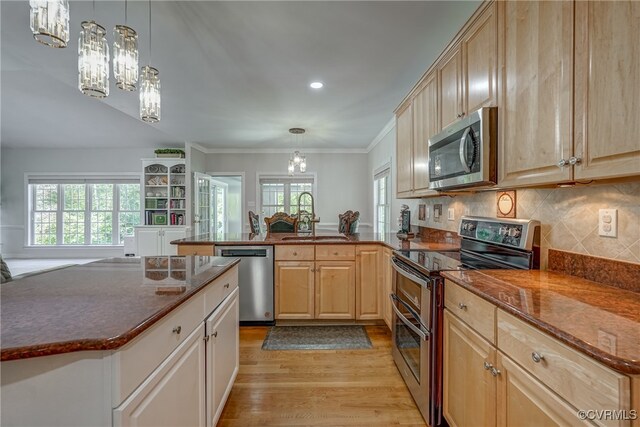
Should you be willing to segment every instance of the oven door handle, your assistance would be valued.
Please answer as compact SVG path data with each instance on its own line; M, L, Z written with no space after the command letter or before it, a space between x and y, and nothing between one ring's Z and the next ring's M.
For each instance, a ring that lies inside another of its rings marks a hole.
M401 267L400 263L394 258L392 258L392 265L394 270L406 278L424 287L428 287L428 282L425 280L415 275L410 273Z
M408 320L400 311L396 306L394 302L398 302L405 306L409 311L413 312L408 305L401 300L394 294L390 294L389 297L392 303L391 306L398 317L401 321L415 333L421 337L424 341L428 340L430 336L430 332L425 329L421 324L420 328L417 327Z

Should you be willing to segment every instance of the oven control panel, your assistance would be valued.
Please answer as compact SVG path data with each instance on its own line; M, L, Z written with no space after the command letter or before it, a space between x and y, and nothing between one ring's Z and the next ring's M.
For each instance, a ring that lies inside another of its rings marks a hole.
M461 223L459 232L460 236L486 242L499 244L515 248L526 249L526 245L530 244L527 234L532 227L529 225L538 225L538 221L510 220L496 220L489 218L483 218L463 217Z

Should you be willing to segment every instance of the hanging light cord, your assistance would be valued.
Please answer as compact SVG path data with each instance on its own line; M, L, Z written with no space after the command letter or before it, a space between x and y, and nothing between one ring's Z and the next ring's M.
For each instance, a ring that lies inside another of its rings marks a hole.
M149 61L149 65L151 65L152 61L152 48L151 50L152 42L151 22L151 0L149 0L149 56L150 54Z
M127 23L127 0L125 0L125 27Z

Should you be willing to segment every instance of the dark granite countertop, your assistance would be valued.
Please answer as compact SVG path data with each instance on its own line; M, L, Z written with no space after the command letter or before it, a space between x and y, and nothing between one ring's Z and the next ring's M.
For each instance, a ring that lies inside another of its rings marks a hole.
M395 233L358 233L350 235L335 233L319 232L315 235L321 238L317 240L308 239L308 234L282 233L261 234L245 233L203 234L172 241L171 244L184 245L272 245L331 244L381 244L393 249L425 249L445 251L459 249L459 242L453 238L450 242L425 241L419 237L404 242L397 237ZM332 237L341 236L335 239L327 238Z
M550 271L483 270L477 271L445 272L444 276L517 317L617 371L629 374L640 374L640 293L633 292L568 275Z
M119 348L137 336L239 262L236 258L207 257L188 257L112 258L35 275L4 284L1 288L0 309L1 333L0 337L1 357L2 361L88 350L107 350Z

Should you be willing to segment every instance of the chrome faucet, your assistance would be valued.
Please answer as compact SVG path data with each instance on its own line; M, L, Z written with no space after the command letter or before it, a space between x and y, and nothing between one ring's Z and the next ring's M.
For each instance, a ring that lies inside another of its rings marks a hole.
M301 192L298 198L298 222L304 221L302 219L301 207L302 203L302 199L304 195L308 195L311 199L311 217L309 221L311 224L311 231L314 236L315 234L315 223L319 222L320 219L315 217L314 202L313 195L309 192Z

